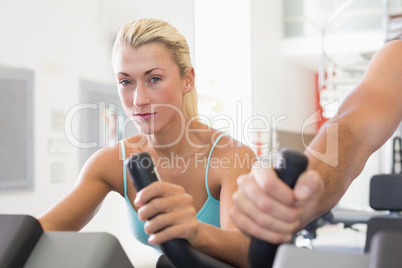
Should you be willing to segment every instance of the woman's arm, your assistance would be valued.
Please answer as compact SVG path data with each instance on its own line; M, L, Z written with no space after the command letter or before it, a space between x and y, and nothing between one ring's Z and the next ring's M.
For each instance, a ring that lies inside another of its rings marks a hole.
M109 177L112 169L111 164L117 160L111 160L114 156L110 149L102 149L95 153L85 164L81 172L77 183L71 192L68 193L62 200L57 203L42 215L38 219L45 231L77 231L84 227L92 218L96 213L107 193L111 191L111 186L106 182Z

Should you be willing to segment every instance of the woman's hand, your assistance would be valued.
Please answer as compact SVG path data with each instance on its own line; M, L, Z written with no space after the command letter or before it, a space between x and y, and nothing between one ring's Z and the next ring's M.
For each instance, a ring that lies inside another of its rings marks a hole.
M145 221L145 232L150 235L148 242L151 244L160 244L175 238L180 238L187 239L192 246L196 245L199 233L199 227L196 215L196 211L193 205L193 197L186 193L183 187L173 184L165 182L155 182L138 192L133 205L138 207L139 220Z

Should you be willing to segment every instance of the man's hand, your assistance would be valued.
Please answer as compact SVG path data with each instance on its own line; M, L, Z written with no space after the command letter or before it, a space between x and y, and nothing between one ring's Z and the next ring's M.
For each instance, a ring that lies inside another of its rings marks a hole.
M272 243L277 244L290 241L294 232L309 222L314 219L314 208L317 204L319 196L323 193L324 188L324 184L322 179L318 173L312 170L304 172L299 178L293 190L286 185L276 174L272 169L268 169L255 165L250 173L242 175L238 178L238 190L233 194L234 206L231 211L231 215L234 222L241 230L247 234Z

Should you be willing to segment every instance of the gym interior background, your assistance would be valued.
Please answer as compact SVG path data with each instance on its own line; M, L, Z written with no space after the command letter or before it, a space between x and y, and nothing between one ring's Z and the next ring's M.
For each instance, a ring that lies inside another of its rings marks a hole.
M0 213L39 215L66 194L74 185L79 172L87 157L101 147L110 145L135 131L132 125L124 123L110 63L111 48L115 35L121 25L135 18L152 17L168 21L182 33L189 43L195 68L200 104L200 113L212 126L226 128L233 136L257 150L260 145L261 157L270 157L280 146L292 146L302 151L314 135L324 116L328 117L356 83L369 57L387 41L388 29L384 28L389 10L400 10L402 1L358 0L354 1L286 0L170 0L87 0L83 1L17 0L0 0L0 34L1 38L0 61L0 131ZM110 193L96 216L82 231L99 231L111 233L119 239L135 267L153 267L155 253L133 239L126 225L124 200L115 193ZM391 172L392 146L389 142L370 158L364 170L339 203L338 207L368 210L369 179L376 174ZM343 64L355 67L360 70L352 73L332 69L328 58ZM233 123L228 125L222 114ZM342 84L335 82L342 75ZM114 130L115 125L124 126ZM385 8L382 2L389 2Z

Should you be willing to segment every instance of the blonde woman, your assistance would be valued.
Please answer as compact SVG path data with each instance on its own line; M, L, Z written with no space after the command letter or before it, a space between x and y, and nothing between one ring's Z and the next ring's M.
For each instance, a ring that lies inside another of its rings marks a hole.
M249 172L254 155L252 150L229 136L209 127L197 120L197 95L194 87L195 73L191 64L189 50L186 40L175 28L163 21L152 19L139 19L124 25L119 32L113 47L112 64L118 87L118 92L127 116L132 119L139 133L122 141L114 147L101 149L90 158L81 171L77 185L66 197L39 218L44 230L79 230L85 226L95 214L106 195L111 191L116 191L124 198L128 207L131 228L135 237L144 244L154 246L175 238L184 238L195 248L207 254L239 267L246 267L249 241L235 226L229 215L229 211L233 204L232 195L237 189L236 179L242 174ZM154 183L137 193L130 181L123 161L133 153L147 152L152 156L163 182Z

